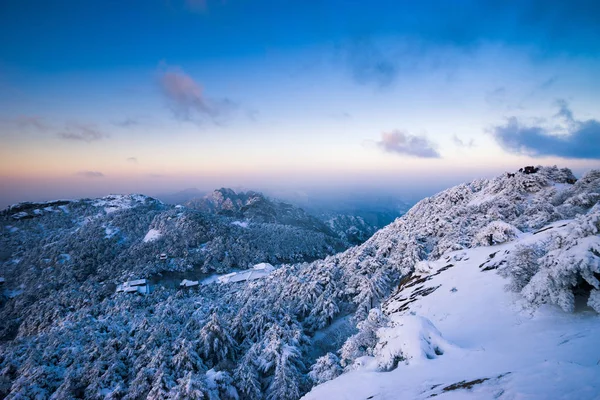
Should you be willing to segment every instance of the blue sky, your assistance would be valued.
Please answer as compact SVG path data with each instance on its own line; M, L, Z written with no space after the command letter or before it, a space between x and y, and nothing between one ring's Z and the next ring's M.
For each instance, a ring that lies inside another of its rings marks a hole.
M580 172L600 165L600 79L600 5L591 1L442 1L418 2L178 0L116 1L23 1L2 1L0 13L0 206L22 200L102 195L111 192L142 192L153 194L191 187L206 189L228 186L265 190L271 193L374 190L417 198L463 180L510 171L527 164L559 164Z

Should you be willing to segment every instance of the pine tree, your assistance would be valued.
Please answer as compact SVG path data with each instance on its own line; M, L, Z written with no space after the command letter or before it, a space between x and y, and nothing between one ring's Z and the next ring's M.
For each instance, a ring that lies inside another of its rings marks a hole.
M210 360L213 366L224 360L233 360L235 356L236 344L225 324L223 324L215 310L212 314L209 320L199 332L199 343L201 347L201 351L206 360Z
M258 344L253 344L239 361L238 365L234 373L234 382L239 391L244 399L254 399L258 400L262 399L262 393L259 372L259 356L260 356Z
M201 376L190 371L184 376L177 381L177 385L168 396L174 400L184 400L188 399L193 400L204 400L208 399L206 392L205 384L204 380Z
M312 367L308 375L312 382L316 385L326 382L335 378L340 375L343 371L340 365L340 360L334 353L328 353L323 356L318 358L315 363Z

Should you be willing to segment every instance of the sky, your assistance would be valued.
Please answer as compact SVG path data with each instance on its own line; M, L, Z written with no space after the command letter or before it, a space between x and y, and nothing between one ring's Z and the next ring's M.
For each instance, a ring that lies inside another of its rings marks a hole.
M114 193L169 193L193 187L203 190L227 187L261 190L284 197L320 193L350 196L354 193L377 192L417 199L454 184L480 177L490 177L528 165L554 165L571 168L577 175L600 165L600 3L593 1L352 1L221 0L69 1L0 0L0 209L15 202L98 196Z

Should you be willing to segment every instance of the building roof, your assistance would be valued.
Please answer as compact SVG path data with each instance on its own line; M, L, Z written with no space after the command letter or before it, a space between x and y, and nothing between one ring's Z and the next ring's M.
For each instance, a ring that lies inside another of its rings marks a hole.
M184 279L180 284L180 286L185 287L197 286L199 285L199 281L195 281Z

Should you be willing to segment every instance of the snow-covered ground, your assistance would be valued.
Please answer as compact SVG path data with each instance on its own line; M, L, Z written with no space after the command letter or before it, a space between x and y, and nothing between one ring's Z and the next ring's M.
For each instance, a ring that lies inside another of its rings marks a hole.
M247 221L234 221L230 223L233 225L235 225L244 228L248 228L249 222Z
M150 229L145 236L143 240L144 243L150 242L154 241L158 239L162 236L162 234L159 230L155 229Z
M135 204L145 204L147 197L142 195L134 194L128 195L110 195L96 200L91 204L96 207L103 207L106 214L134 207ZM66 212L69 212L66 208L62 209ZM62 208L62 206L58 208Z
M554 232L564 229L565 222L561 221L538 233L521 234L518 239L510 243L455 252L437 261L424 263L416 269L422 271L381 307L390 317L390 326L379 329L379 341L372 356L359 357L349 372L316 387L303 398L307 399L424 399L433 397L447 399L600 399L600 316L583 304L573 314L566 313L557 306L545 305L537 309L526 306L520 295L504 290L508 281L495 272L503 257L520 244L543 240Z

